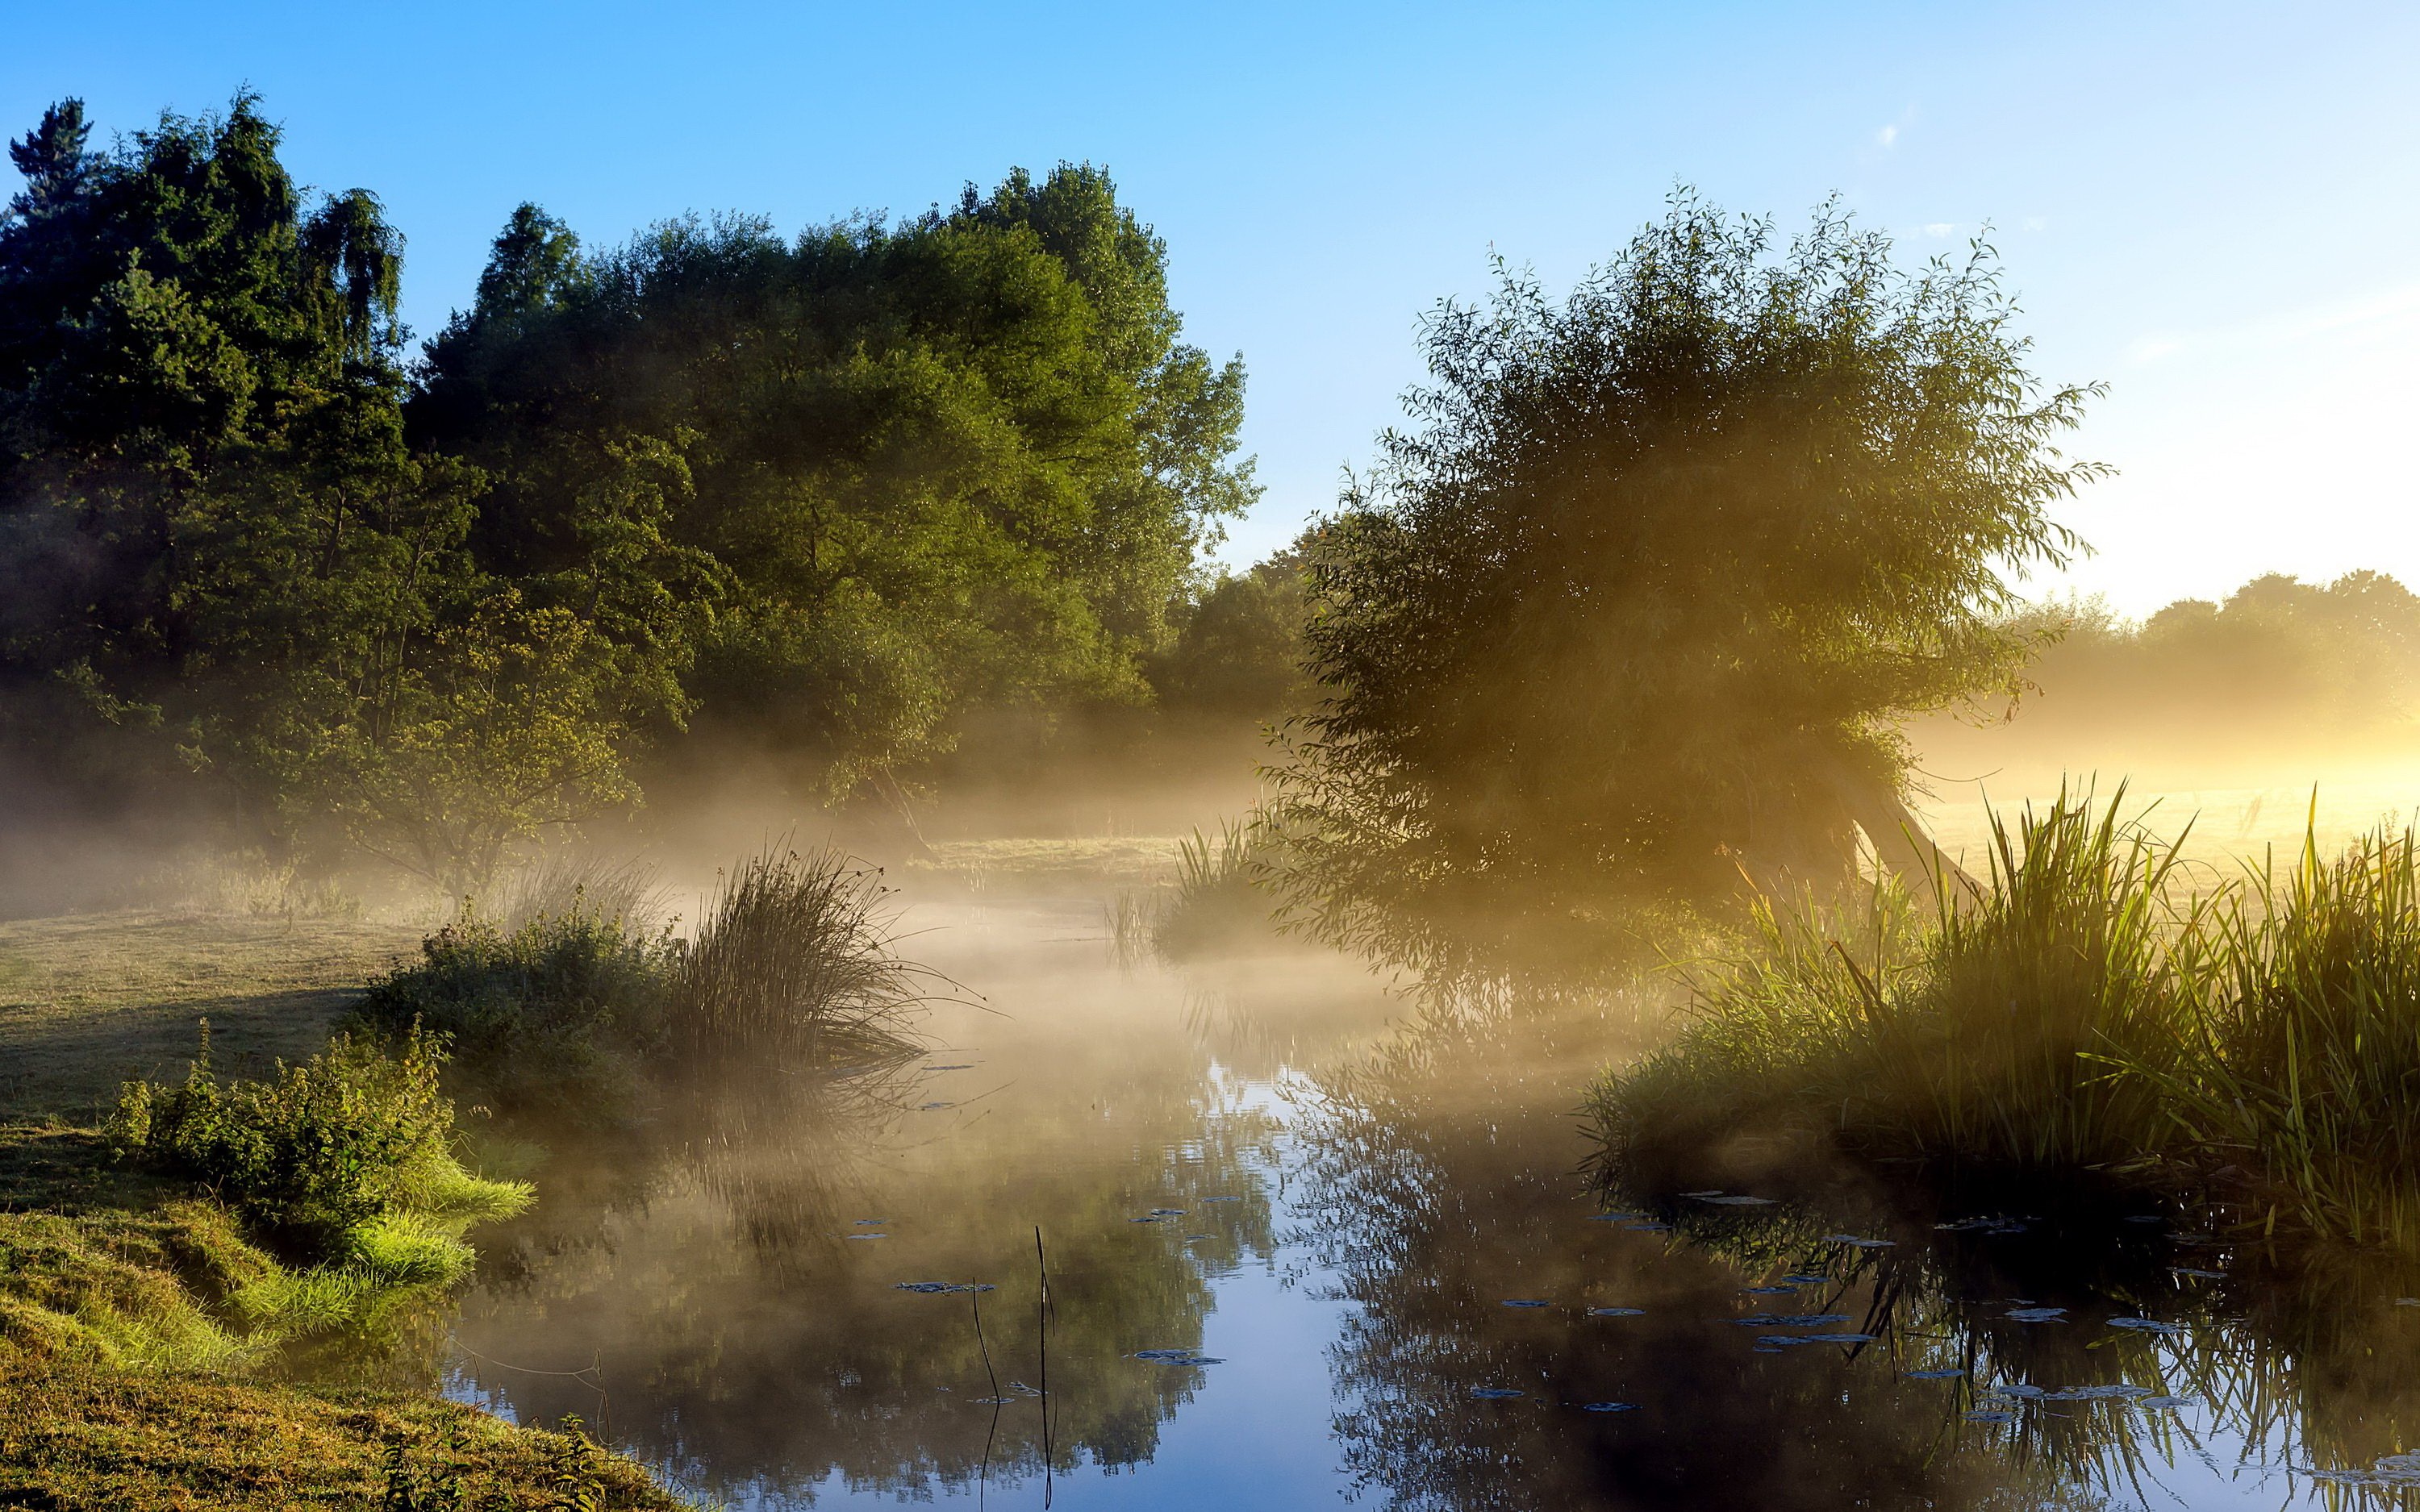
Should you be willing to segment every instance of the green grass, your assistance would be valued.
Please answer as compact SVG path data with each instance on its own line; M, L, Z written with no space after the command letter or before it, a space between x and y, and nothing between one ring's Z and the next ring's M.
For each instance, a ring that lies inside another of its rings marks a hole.
M313 1392L252 1384L205 1375L115 1370L84 1364L0 1360L0 1504L101 1512L190 1512L202 1508L271 1511L303 1506L487 1509L670 1509L688 1505L655 1485L641 1466L599 1450L582 1435L527 1428L435 1397L402 1392Z
M412 924L336 919L267 920L153 910L0 923L0 1119L55 1117L88 1125L109 1107L124 1079L176 1074L193 1055L195 1022L209 1017L218 1057L228 1069L264 1067L276 1057L298 1061L318 1052L366 984L411 952L424 931Z
M1991 864L1981 894L1921 918L1887 886L1853 912L1768 904L1758 909L1751 944L1696 981L1691 1020L1673 1044L1595 1086L1588 1108L1606 1173L1679 1172L1742 1137L1782 1137L1871 1161L1920 1163L1935 1171L2040 1180L2097 1172L2222 1207L2240 1225L2420 1252L2420 884L2410 833L2377 832L2328 862L2311 840L2291 874L2239 882L2181 862L2179 845L2119 821L2121 797L2102 810L2068 798L1994 827Z
M125 1078L173 1074L194 1055L196 1018L210 1017L212 1058L224 1070L270 1072L266 1116L221 1144L273 1156L348 1126L343 1104L365 1088L321 1057L317 1090L277 1086L277 1058L310 1067L369 979L389 968L417 931L349 919L140 913L17 922L0 930L0 1504L120 1509L328 1506L678 1506L638 1466L568 1436L526 1430L417 1393L322 1393L247 1378L302 1346L368 1359L472 1261L464 1230L526 1202L526 1191L463 1170L450 1138L402 1141L414 1154L384 1170L375 1209L318 1245L273 1250L241 1208L246 1163L206 1172L173 1161L120 1160L98 1116Z

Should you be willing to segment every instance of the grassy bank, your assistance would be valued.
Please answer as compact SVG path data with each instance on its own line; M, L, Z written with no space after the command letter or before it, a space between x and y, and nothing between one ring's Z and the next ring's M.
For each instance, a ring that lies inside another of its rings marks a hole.
M452 1104L437 1093L435 1046L404 1044L393 1055L329 1032L351 1010L361 983L393 963L411 932L353 922L134 914L13 923L0 931L0 1048L12 1072L0 1088L0 1502L55 1507L675 1506L639 1468L570 1436L522 1429L413 1392L321 1390L271 1381L269 1368L299 1349L371 1359L470 1266L469 1228L527 1201L526 1190L480 1179L458 1163ZM207 1013L213 1032L204 1051L195 1021Z
M1671 1046L1602 1080L1589 1102L1605 1171L1650 1183L1776 1149L1815 1150L1968 1180L2092 1179L2150 1188L2239 1227L2420 1252L2420 865L2411 833L2374 832L2331 858L2310 842L2290 865L2237 878L2183 861L2176 844L2118 822L2119 810L2063 801L1996 829L1981 895L1921 918L1888 887L1854 912L1772 905L1759 909L1752 945L1699 977L1690 1024Z

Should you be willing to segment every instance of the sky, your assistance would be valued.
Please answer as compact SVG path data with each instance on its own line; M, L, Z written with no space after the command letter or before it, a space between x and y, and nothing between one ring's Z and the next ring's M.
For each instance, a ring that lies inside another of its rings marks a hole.
M1172 292L1192 341L1249 369L1246 442L1266 493L1220 550L1239 563L1282 545L1336 493L1419 376L1418 320L1438 299L1483 297L1497 255L1564 287L1618 249L1684 182L1716 204L1797 226L1830 195L1919 262L1990 230L2044 380L2109 385L2066 449L2118 470L2059 513L2097 553L2035 593L2096 592L2137 614L2180 595L2216 597L2264 570L2319 579L2368 566L2420 585L2420 7L2410 4L1765 4L962 6L416 4L410 7L88 1L14 13L0 64L0 132L21 134L55 98L81 95L103 136L258 90L300 178L321 189L371 188L407 236L406 318L427 334L469 299L489 240L516 204L535 200L600 246L682 211L746 210L791 231L870 208L907 216L1020 166L1094 161L1169 244Z

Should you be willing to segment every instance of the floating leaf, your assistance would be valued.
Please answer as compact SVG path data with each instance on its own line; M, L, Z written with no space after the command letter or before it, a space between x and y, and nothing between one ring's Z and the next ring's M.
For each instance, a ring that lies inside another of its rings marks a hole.
M2026 1323L2064 1321L2068 1309L2061 1306L2034 1306L2015 1308L2003 1315L2009 1319Z
M1502 1301L1501 1305L1513 1308L1543 1308L1551 1304L1546 1301L1531 1299L1506 1299Z
M1486 1400L1503 1400L1518 1398L1524 1396L1524 1392L1514 1389L1496 1387L1476 1387L1471 1389L1470 1394L1475 1398Z
M1582 1411L1602 1413L1615 1413L1639 1410L1637 1404L1614 1401L1582 1403Z
M2126 1317L2107 1319L2108 1326L2128 1330L2167 1335L2180 1335L2188 1332L2183 1326L2142 1318Z
M1589 1308L1587 1316L1606 1318L1617 1318L1643 1316L1645 1310L1640 1308L1619 1306Z

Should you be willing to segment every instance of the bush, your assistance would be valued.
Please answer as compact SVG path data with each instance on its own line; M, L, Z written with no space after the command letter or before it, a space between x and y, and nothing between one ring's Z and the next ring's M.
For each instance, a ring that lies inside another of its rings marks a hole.
M181 1085L127 1082L108 1130L117 1149L199 1180L276 1242L315 1258L347 1259L388 1225L414 1216L463 1219L496 1215L526 1202L526 1189L478 1180L452 1157L453 1109L437 1086L442 1058L435 1040L415 1025L392 1058L368 1041L339 1034L319 1056L299 1065L279 1064L271 1079L220 1083L211 1075L206 1021L200 1054Z
M580 890L561 915L539 914L509 933L473 912L424 942L422 960L375 986L357 1010L362 1020L383 1035L404 1034L415 1024L446 1036L472 1085L492 1103L592 1119L636 1103L649 1078L674 1067L742 1056L776 1056L820 1065L881 1059L913 1052L904 1019L931 974L892 955L881 876L837 853L766 853L737 867L709 909L693 943L635 930L626 918L591 908Z
M538 914L508 933L474 911L424 941L422 961L375 985L357 1009L358 1016L383 1035L405 1035L415 1023L443 1036L484 1100L505 1106L546 1105L564 1112L624 1106L635 1091L644 1060L664 1049L669 1006L679 951L668 934L643 935L577 895L562 914Z

